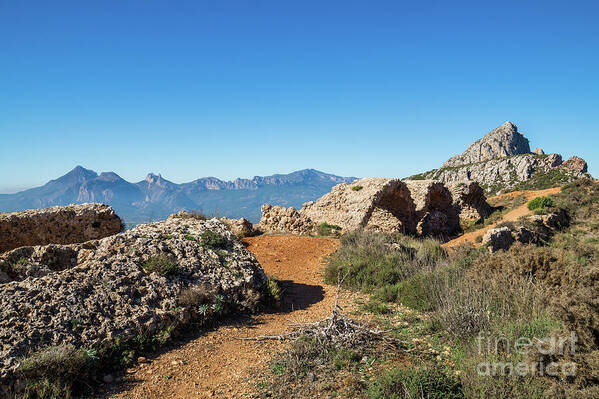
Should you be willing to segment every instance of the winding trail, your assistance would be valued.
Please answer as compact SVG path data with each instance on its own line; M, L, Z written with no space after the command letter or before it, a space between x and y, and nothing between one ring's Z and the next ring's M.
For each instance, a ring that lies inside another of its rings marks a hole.
M496 222L473 232L470 232L441 245L445 248L452 248L467 243L471 243L476 246L481 245L476 242L476 237L480 236L482 237L488 230L493 228L502 222L513 221L511 222L517 221L520 217L530 215L533 213L527 207L526 203L508 212L500 219ZM514 198L523 194L527 202L539 196L545 196L558 193L561 191L561 187L555 187L549 189L537 190L516 191L488 198L488 201L492 202L501 199Z
M218 328L168 350L145 363L128 370L124 380L111 388L104 398L140 399L169 398L250 398L258 381L250 378L252 369L265 365L281 344L275 341L260 342L239 340L238 337L249 337L286 332L291 322L313 322L328 316L334 304L336 287L323 285L321 273L324 258L338 249L338 239L290 236L264 236L244 239L250 251L255 254L267 274L281 280L285 293L281 310L276 313L265 313L249 318L237 318ZM341 302L346 298L342 295Z

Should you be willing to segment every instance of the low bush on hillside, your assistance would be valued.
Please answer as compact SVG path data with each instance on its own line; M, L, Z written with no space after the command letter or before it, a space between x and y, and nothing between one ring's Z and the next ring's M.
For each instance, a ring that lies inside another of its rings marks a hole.
M339 275L346 276L343 282L350 287L368 292L372 292L376 289L395 284L423 271L431 270L436 267L438 263L446 258L446 254L437 241L431 239L419 240L400 235L388 235L364 231L357 231L343 235L341 247L330 257L324 274L325 282L335 285Z
M149 273L156 273L164 277L176 274L178 270L178 265L171 260L168 256L164 255L158 255L150 258L142 264L142 268Z
M18 375L26 382L23 392L18 395L19 399L71 398L74 392L80 390L94 364L98 359L96 352L92 350L77 349L70 345L60 345L47 348L33 354L22 360L17 371Z
M373 399L409 399L416 398L439 399L457 399L464 398L461 382L454 376L448 375L447 371L439 367L402 368L396 367L385 372L376 378L369 384L368 391L369 397Z
M390 323L397 315L393 303L415 309L417 314L401 316L405 322L398 327L388 326L400 339L420 341L432 336L432 342L451 346L450 354L431 363L424 354L414 353L414 362L423 363L422 367L391 367L387 373L377 373L365 378L366 384L356 397L381 397L449 397L488 398L599 397L599 363L594 360L599 352L599 291L597 287L599 279L599 185L587 179L565 185L561 193L533 201L532 209L566 209L571 225L556 232L543 246L515 244L507 251L490 254L484 249L465 248L446 254L435 242L364 232L356 232L343 237L339 251L330 257L325 273L325 281L334 285L339 274L346 276L345 282L348 287L374 294L362 309L374 314L383 322ZM539 340L548 337L568 337L572 331L577 338L576 351L561 357L547 356L536 348L525 355L509 349L502 341L491 351L479 350L477 337L501 337L512 344L519 339ZM546 365L551 361L577 363L576 375L570 377L529 374L523 376L503 375L488 377L478 375L476 367L481 364L500 362L511 364L542 362ZM423 370L432 370L439 362L443 364L442 374L435 373L431 383ZM377 354L384 359L387 351ZM428 393L426 386L436 387Z
M552 207L555 205L552 199L549 198L545 196L539 196L541 197L537 197L532 200L528 202L527 207L529 210L534 211Z
M210 230L205 230L200 236L201 242L203 246L216 250L219 249L224 249L228 246L228 242L226 238Z
M363 188L363 186L359 185L354 185L353 187L352 185L352 190L357 192L358 191L362 190Z
M532 190L541 190L560 186L568 183L572 180L572 176L567 170L560 168L555 168L548 171L536 171L531 178L519 183L511 189L511 191Z

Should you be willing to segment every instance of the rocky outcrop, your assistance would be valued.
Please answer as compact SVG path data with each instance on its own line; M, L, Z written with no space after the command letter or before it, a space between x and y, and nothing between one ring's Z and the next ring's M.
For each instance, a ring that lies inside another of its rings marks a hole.
M453 198L451 193L447 187L441 182L429 180L413 181L405 181L415 205L415 217L417 221L416 231L418 235L429 236L442 236L447 237L457 232L460 226L458 212L453 205Z
M466 151L447 160L442 166L443 168L452 167L487 161L498 158L515 155L530 153L529 141L522 134L518 132L518 128L512 123L508 121L487 134L481 139L471 144Z
M0 214L0 252L7 251L18 247L51 244L67 244L78 243L110 236L121 232L123 228L122 221L112 208L106 205L94 204L71 205L64 207L55 207L43 209L37 209L11 213Z
M587 176L586 172L580 172L581 168L577 171L573 165L569 168L563 166L562 157L558 154L541 155L527 154L491 160L486 162L449 168L442 168L409 178L428 179L438 180L447 183L466 180L470 180L478 182L488 195L494 195L502 191L513 189L528 181L534 181L537 177L546 182L550 187ZM548 188L543 186L537 187L530 188Z
M58 345L97 350L114 348L115 342L125 343L139 335L150 338L164 334L196 317L206 321L234 311L255 309L261 298L266 277L256 259L223 223L215 219L207 220L173 218L162 222L147 224L113 236L80 244L20 248L0 256L1 262L20 263L9 283L0 284L0 386L12 379L21 359L31 353Z
M265 233L281 233L303 235L307 235L316 234L316 226L314 222L304 215L300 214L294 207L285 208L280 206L273 206L269 204L265 204L261 207L262 213L262 217L258 225L258 230Z
M490 252L495 252L499 250L508 250L514 242L514 237L513 239L512 233L509 227L498 227L500 228L489 229L484 235L482 241L482 245L488 245Z
M398 179L380 178L363 178L351 184L343 183L332 188L331 192L326 194L316 201L305 203L300 213L310 219L317 225L327 223L341 227L343 231L352 231L369 226L377 230L384 229L387 233L398 232L414 232L416 227L415 210L415 205L407 185ZM370 220L374 215L374 220Z
M576 156L573 156L570 158L562 164L562 167L575 173L579 174L583 174L587 173L588 169L588 166L585 160L581 158Z
M451 193L453 202L453 207L459 215L460 220L467 222L480 220L488 217L491 212L491 208L487 202L482 188L476 181L457 181L445 183Z
M483 245L487 245L491 253L500 250L507 250L516 242L527 244L543 245L549 241L556 231L563 229L569 225L569 218L567 212L561 209L542 215L532 215L523 220L519 220L516 224L510 223L498 228L488 230L484 236L482 241Z
M451 158L443 164L441 168L413 176L407 179L436 180L446 183L468 180L478 182L488 195L494 195L504 191L521 188L530 189L548 188L583 177L588 177L586 161L575 156L564 163L560 154L552 154L546 155L542 149L538 148L531 154L527 139L518 131L516 126L510 122L506 122L481 139L470 145L464 153Z
M438 180L446 183L458 181L470 180L475 181L493 193L497 191L494 187L504 190L514 187L523 181L531 179L535 172L546 172L561 165L562 161L560 154L554 154L543 156L533 154L496 159L485 162L457 167L437 169L422 175L421 178Z

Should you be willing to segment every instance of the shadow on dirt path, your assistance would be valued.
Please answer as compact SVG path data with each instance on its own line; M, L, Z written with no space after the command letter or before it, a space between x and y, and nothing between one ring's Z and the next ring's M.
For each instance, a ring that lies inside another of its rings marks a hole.
M284 293L281 309L274 313L264 313L250 317L244 316L228 319L217 328L192 332L156 355L146 363L139 364L127 371L122 382L112 386L103 398L151 399L166 398L251 398L257 382L251 379L251 371L256 368L264 367L282 343L274 341L262 342L240 340L239 338L283 333L287 331L290 324L316 321L328 316L335 300L335 287L323 285L321 273L324 259L338 248L338 240L318 237L266 236L245 238L246 246L258 259L267 273L281 282Z

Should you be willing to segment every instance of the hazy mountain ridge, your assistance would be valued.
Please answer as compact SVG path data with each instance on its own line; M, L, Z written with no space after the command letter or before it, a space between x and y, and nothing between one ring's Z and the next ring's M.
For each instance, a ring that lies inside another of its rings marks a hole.
M342 177L310 169L301 170L287 174L277 174L270 176L257 176L251 179L236 179L232 181L224 181L214 177L204 177L188 183L177 184L153 173L148 174L144 180L134 183L128 182L112 171L99 173L78 166L70 172L41 186L16 193L0 195L0 212L6 212L76 203L97 202L109 204L123 217L128 224L133 224L166 218L169 214L182 210L201 210L205 213L237 218L245 217L257 222L260 216L260 206L266 202L299 207L307 201L316 199L330 190L336 184L355 181L354 177Z

